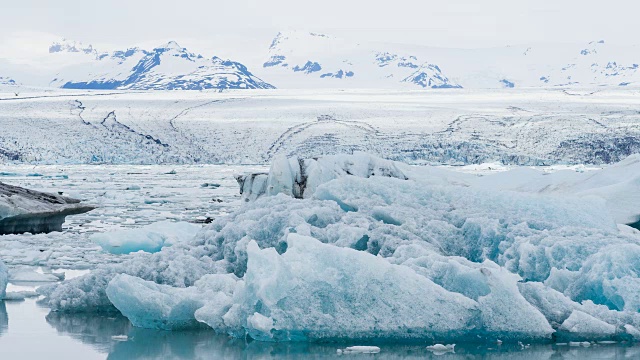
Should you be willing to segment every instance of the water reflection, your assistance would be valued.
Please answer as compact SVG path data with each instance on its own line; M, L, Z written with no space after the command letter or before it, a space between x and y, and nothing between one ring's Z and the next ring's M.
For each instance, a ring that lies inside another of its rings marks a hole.
M72 314L50 313L46 318L47 322L57 330L59 334L68 336L89 345L106 354L108 359L217 359L328 359L336 357L336 349L354 344L313 344L299 343L277 344L231 339L206 330L173 332L134 328L123 316L104 316L85 314ZM550 345L534 345L524 350L518 345L503 344L502 346L470 345L456 347L456 352L444 355L444 359L488 359L505 360L510 359L537 360L632 359L640 359L640 347L621 344L613 345L595 345L588 348ZM360 354L342 355L342 358L376 359L443 359L443 357L429 352L424 345L405 346L399 345L380 345L382 351L378 354ZM128 335L127 341L118 341L111 337L118 335ZM0 314L0 325L3 318Z
M1 300L0 301L0 336L1 336L7 331L8 327L8 314L6 310L5 302Z
M99 316L87 313L71 314L66 314L55 312L50 312L46 317L46 322L61 334L66 335L85 344L91 345L101 352L110 352L114 342L111 336L127 334L130 330L133 327L127 318L119 314Z

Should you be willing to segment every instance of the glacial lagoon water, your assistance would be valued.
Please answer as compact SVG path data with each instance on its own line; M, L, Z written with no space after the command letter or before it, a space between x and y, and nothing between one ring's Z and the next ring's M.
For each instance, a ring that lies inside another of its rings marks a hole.
M429 351L424 344L401 345L387 344L372 344L380 347L381 351L376 354L352 354L338 355L336 350L357 344L347 343L327 344L290 343L278 344L234 339L205 330L175 332L134 328L125 317L109 315L50 313L48 309L37 305L36 300L31 299L21 302L0 302L0 358L5 359L219 359L329 359L337 358L358 359L524 359L530 360L573 359L640 359L640 346L628 344L594 344L589 346L506 344L499 345L473 344L457 344L454 352L439 354Z
M359 359L551 359L640 359L640 346L632 344L595 344L573 346L550 344L456 344L455 352L433 353L426 348L427 344L365 344L379 346L381 350L376 354L338 354L336 350L361 343L318 344L298 343L278 344L234 339L205 330L172 332L135 328L125 317L112 315L55 313L39 305L37 297L21 301L0 301L0 359L248 359L331 359L336 357ZM144 166L61 166L23 166L0 168L5 174L0 181L50 192L61 192L99 206L96 211L69 218L62 232L42 235L12 235L3 237L0 243L0 256L10 268L26 267L41 271L65 272L68 279L101 264L120 261L120 257L105 253L87 238L93 233L136 226L162 220L194 221L222 215L240 205L233 173L259 171L261 167L189 166L174 167ZM32 290L39 284L14 282L9 285L8 291Z

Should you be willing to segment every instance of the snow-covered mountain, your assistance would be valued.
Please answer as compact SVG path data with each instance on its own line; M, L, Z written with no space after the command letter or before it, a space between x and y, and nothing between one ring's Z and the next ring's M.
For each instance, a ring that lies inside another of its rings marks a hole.
M138 48L131 48L124 51L117 51L110 53L99 53L90 46L84 47L75 43L56 43L49 48L54 57L59 52L70 52L79 53L88 57L85 64L61 71L51 82L52 86L73 89L115 89L138 90L177 90L228 89L266 89L274 87L255 76L243 64L229 60L224 60L218 57L206 58L199 54L193 54L173 41L149 51Z
M55 41L49 48L49 53L58 53L62 52L79 53L98 55L97 50L94 49L92 45L85 46L80 42L69 40L64 38L60 41Z
M32 57L14 46L14 50L0 56L1 76L17 79L25 86L48 86L81 89L163 90L176 89L259 89L279 88L300 89L372 88L409 90L453 88L484 89L536 87L540 88L567 87L578 88L640 86L640 46L615 44L600 40L582 44L536 44L475 49L436 48L414 45L364 42L311 32L289 31L278 33L272 40L246 41L234 39L225 52L241 62L205 56L192 52L172 41L151 50L146 46L108 52L99 51L96 47L69 40L39 39L24 40L37 45L38 53Z
M16 81L8 77L4 77L0 76L0 85L6 85L13 86L17 85Z
M342 39L323 34L300 32L280 32L273 40L269 48L266 61L262 64L264 76L276 81L276 86L289 87L317 87L321 88L342 87L361 87L460 88L460 85L450 80L437 64L428 61L428 57L417 57L408 52L387 51L383 48L355 43Z
M278 33L268 48L262 68L258 70L258 64L252 64L258 74L280 88L311 88L360 87L395 88L408 86L408 88L449 88L453 87L480 88L557 87L579 87L640 85L640 47L611 45L600 39L587 44L565 45L546 44L480 49L453 49L381 43L360 43L327 35L294 31Z

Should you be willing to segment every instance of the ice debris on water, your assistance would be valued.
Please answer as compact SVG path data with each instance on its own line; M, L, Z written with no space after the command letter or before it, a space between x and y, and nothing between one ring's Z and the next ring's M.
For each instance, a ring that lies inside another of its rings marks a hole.
M640 236L634 231L620 231L604 197L522 190L510 191L475 184L469 177L440 169L420 169L360 155L330 157L327 163L341 166L315 167L318 173L298 177L299 161L277 160L260 185L242 182L243 189L272 189L248 200L241 208L225 216L217 217L191 240L162 249L156 254L137 253L118 264L105 265L84 276L39 290L54 311L113 311L117 308L137 326L171 330L207 326L220 333L266 341L365 340L462 341L466 339L513 342L549 341L553 336L565 342L596 341L624 341L638 338L640 323L639 278Z
M376 354L380 352L381 350L379 347L375 346L352 346L342 349L338 349L336 353L340 355L345 354L354 354L358 353L365 354Z
M13 282L21 282L25 283L30 282L37 283L56 282L62 280L66 277L64 272L58 273L41 273L29 268L15 268L9 272L9 280Z
M453 354L455 348L455 344L445 344L447 345L441 344L435 344L433 345L425 347L430 351L437 355L452 352Z
M37 297L39 295L34 291L13 291L11 292L7 292L3 300L12 301L21 301L27 298ZM1 301L3 299L1 298L0 298Z

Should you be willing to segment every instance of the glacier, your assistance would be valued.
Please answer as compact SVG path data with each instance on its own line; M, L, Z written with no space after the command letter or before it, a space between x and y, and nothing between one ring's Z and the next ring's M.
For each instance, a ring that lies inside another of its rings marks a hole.
M493 162L508 165L538 166L583 164L600 166L618 162L630 155L640 153L639 113L631 110L637 101L634 89L605 89L593 94L552 89L523 89L515 93L504 90L465 90L443 89L427 96L417 91L343 90L271 90L267 92L257 90L201 91L47 90L21 89L18 97L10 88L0 89L0 127L6 140L0 146L0 162L29 164L260 164L268 165L278 156L309 158L361 151L388 159L417 165L440 164L455 166ZM29 124L29 132L24 132L24 124Z
M119 264L105 264L84 276L38 289L54 312L122 312L135 326L169 330L209 327L220 333L264 341L327 341L356 339L367 340L452 342L459 341L623 341L636 339L640 333L639 294L640 232L620 224L605 196L582 196L570 187L558 186L554 192L537 191L535 187L514 190L480 184L478 179L500 183L501 175L478 176L429 167L414 167L362 154L307 159L277 157L268 173L240 177L244 200L241 208L215 219L189 241L164 248L155 254L133 253ZM592 173L576 173L582 189L607 187L607 171L627 173L617 182L624 184L637 173L633 157L620 165ZM628 202L626 212L633 213L633 205Z

